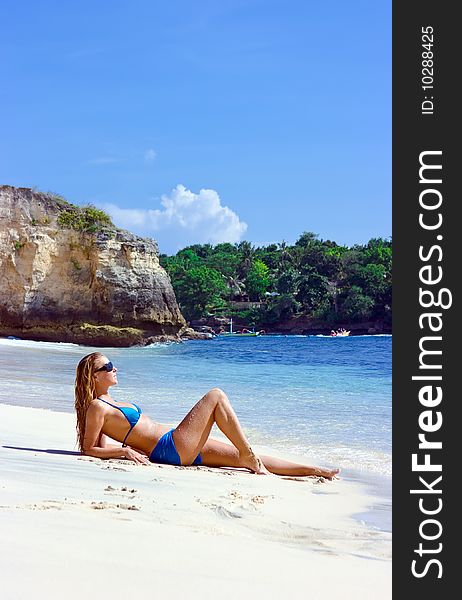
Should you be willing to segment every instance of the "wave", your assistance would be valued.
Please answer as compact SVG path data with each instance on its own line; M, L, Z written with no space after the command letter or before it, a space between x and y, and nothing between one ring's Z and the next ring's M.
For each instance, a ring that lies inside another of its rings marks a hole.
M68 342L49 342L41 341L25 340L18 338L12 338L0 338L0 346L9 346L29 348L37 349L41 348L46 349L60 350L59 349L65 350L70 349L81 349L81 346L77 344Z

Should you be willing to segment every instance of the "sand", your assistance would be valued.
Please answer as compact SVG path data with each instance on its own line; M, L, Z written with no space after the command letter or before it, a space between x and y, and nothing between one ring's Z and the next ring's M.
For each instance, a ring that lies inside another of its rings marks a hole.
M391 598L391 534L369 529L352 515L365 512L372 501L360 484L349 480L325 482L311 478L297 479L257 476L243 470L156 465L138 466L125 460L101 460L79 455L75 447L75 418L70 414L0 404L0 554L1 596L3 600L108 598L112 599L153 598L165 593L169 599L271 599L276 598L357 600Z

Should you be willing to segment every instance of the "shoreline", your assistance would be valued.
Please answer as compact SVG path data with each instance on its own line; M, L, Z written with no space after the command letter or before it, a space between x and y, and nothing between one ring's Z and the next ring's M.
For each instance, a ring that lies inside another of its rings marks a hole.
M138 592L150 594L155 581L156 592L168 592L175 581L175 597L215 597L217 584L222 598L274 597L289 592L292 598L305 598L307 594L314 598L369 599L373 589L375 598L389 598L391 594L391 535L360 524L353 516L368 507L371 500L362 484L344 480L321 484L310 478L260 477L239 469L211 469L207 467L178 467L163 465L135 466L124 460L100 460L75 453L74 415L48 410L0 404L0 418L2 423L0 519L5 550L2 559L6 575L3 586L9 599L22 598L46 583L50 566L56 578L55 595L47 593L48 598L62 597L63 588L69 600L100 588L117 598L129 592L130 582L116 576L124 568L136 568ZM182 574L180 583L176 574L179 567ZM106 577L109 566L114 577Z
M152 345L170 343L182 343L190 341L208 341L218 338L225 338L228 336L219 334L209 335L195 330L196 336L192 335L188 336L157 336L154 340L154 335L144 343L135 343L127 345L109 345L105 340L105 343L95 344L95 340L90 338L84 342L82 341L74 341L67 339L55 339L45 338L41 339L33 337L21 337L13 335L6 335L0 334L0 342L4 341L9 342L29 342L57 344L70 344L84 348L99 348L99 349L147 347ZM269 331L256 337L320 337L332 339L348 339L360 337L393 337L391 332L380 333L356 332L352 332L347 336L333 336L327 333L321 333L317 330L313 330L313 333L301 333L277 331L273 332ZM239 338L239 334L236 334L233 339Z

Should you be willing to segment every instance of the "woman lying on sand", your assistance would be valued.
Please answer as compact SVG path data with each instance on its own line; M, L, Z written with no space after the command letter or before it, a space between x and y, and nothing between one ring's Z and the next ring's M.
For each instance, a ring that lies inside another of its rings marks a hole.
M256 456L247 440L236 415L225 393L217 388L211 390L193 407L176 428L170 430L167 426L154 422L135 405L116 402L108 393L110 387L117 384L117 369L103 354L96 352L84 357L77 365L75 387L75 406L77 414L77 431L80 450L87 455L100 458L126 458L138 464L153 462L176 465L203 465L213 467L237 467L246 468L255 473L300 476L321 476L331 480L336 478L339 469L330 470L293 463L269 456ZM232 445L208 437L214 422L230 441ZM107 444L108 437L123 443L122 447Z

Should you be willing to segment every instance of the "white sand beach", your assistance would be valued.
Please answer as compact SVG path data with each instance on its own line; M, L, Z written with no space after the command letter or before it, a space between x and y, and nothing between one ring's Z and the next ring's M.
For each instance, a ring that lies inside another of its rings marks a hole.
M171 599L197 598L232 599L310 598L351 600L391 598L391 535L369 529L351 516L365 511L372 502L359 484L343 480L322 483L315 479L293 479L252 475L244 470L154 465L138 466L124 460L101 460L78 455L75 445L75 420L72 414L0 404L0 464L1 596L3 600L80 599L91 596L125 600L135 597L152 598L164 593Z

